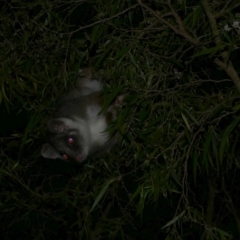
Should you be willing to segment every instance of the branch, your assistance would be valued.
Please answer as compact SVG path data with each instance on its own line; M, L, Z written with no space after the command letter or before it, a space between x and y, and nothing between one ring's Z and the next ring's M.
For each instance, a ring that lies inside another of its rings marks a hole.
M128 8L123 11L116 14L115 15L108 18L103 19L92 23L88 25L81 27L71 32L66 32L60 33L56 31L54 31L50 29L43 26L39 26L38 23L32 20L31 21L38 26L43 28L49 31L53 32L57 34L61 34L66 35L75 33L84 29L86 29L92 27L101 23L103 23L113 19L121 15L134 8L135 8L141 4L138 3Z
M170 9L172 13L175 18L180 30L180 31L185 32L186 32L186 31L182 22L182 20L173 7L172 8L171 0L168 0L168 6Z
M220 54L223 60L223 63L221 60L217 59L214 60L214 62L224 70L232 80L234 83L238 91L240 92L240 79L237 73L232 64L232 63L228 58L228 52L224 51L220 53ZM217 26L216 20L212 12L208 3L208 0L201 0L203 7L209 20L209 22L211 27L215 42L216 45L220 45L221 44L221 40Z
M233 66L231 61L229 61L226 63L225 63L220 60L216 58L214 61L216 65L217 65L223 69L228 75L231 78L235 85L238 91L240 92L240 79L236 71Z
M226 4L222 10L214 15L214 16L216 19L220 17L226 13L230 12L236 8L240 6L240 3L235 4L235 5L230 7L227 9L225 9L229 2L227 3Z
M195 39L188 34L185 29L183 25L182 26L182 21L178 14L174 11L171 12L172 14L175 18L179 26L179 29L171 24L159 15L152 9L145 4L140 1L139 0L140 5L147 10L159 20L163 23L169 27L177 34L182 36L188 41L194 45L197 46L199 42L197 39Z
M201 0L202 4L209 21L211 29L212 29L212 31L216 45L219 45L221 42L221 37L220 39L219 32L217 26L216 20L213 15L209 5L208 2L208 0Z

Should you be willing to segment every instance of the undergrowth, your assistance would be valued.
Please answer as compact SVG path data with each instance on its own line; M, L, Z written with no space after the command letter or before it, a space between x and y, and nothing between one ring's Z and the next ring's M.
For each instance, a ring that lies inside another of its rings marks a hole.
M240 70L239 50L240 34L240 1L169 1L126 1L87 0L68 1L58 0L50 1L2 1L0 35L0 109L1 115L0 138L1 224L0 228L2 239L51 239L55 237L62 239L224 239L238 239L240 235L240 179L239 140L240 104L239 100L240 84L239 74ZM126 97L113 128L119 132L119 141L112 151L101 158L88 160L80 165L44 159L40 155L40 148L46 140L46 125L56 100L76 78L80 67L91 66L105 85L105 93L110 98L122 92Z

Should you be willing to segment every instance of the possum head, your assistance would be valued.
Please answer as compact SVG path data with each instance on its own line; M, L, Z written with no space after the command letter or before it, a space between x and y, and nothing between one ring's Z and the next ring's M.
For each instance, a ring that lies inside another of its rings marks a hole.
M41 150L42 157L53 159L60 158L67 161L70 160L74 160L78 162L84 161L87 157L89 153L90 135L90 131L88 125L86 121L82 119L58 118L49 120L48 127L50 132L50 136L49 143L44 144Z

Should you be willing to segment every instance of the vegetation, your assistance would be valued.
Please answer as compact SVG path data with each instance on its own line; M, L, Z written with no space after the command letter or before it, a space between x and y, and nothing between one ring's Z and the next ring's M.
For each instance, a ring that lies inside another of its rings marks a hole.
M194 0L151 0L147 1L119 0L60 0L24 1L2 1L0 33L0 110L1 114L0 139L0 176L1 186L0 201L1 239L78 239L96 240L101 239L138 240L161 239L240 239L240 153L239 149L240 105L239 99L240 89L240 5L239 0L226 1ZM106 85L105 93L111 99L119 93L125 93L126 99L113 128L119 131L119 144L110 153L99 159L90 159L82 164L72 164L44 159L40 155L40 149L46 138L46 123L54 107L54 102L76 78L80 67L91 66Z

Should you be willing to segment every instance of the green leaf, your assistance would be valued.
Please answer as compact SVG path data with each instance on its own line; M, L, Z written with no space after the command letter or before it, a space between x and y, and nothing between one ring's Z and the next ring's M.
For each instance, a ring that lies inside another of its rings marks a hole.
M148 116L149 118L150 111L149 107L148 109L144 108L143 108L140 113L139 118L139 123L142 125L144 121L145 121Z
M118 86L116 87L115 87L111 93L107 95L107 96L104 100L103 106L102 108L104 112L110 105L113 101L121 92L123 88L123 86Z
M208 164L209 156L208 158L209 154L209 150L212 138L212 130L210 130L210 132L208 134L203 147L203 162L206 166Z
M182 183L181 185L180 180L179 178L174 170L172 170L171 173L171 175L176 182L180 187L182 187Z
M199 52L198 52L192 56L192 58L199 57L199 56L211 54L212 56L216 54L219 49L222 47L218 46L215 46L217 47L207 48L205 49Z
M198 5L197 9L194 10L193 14L192 25L192 29L194 27L199 20L202 15L202 9L201 5Z
M222 31L222 32L224 36L227 40L229 44L232 44L233 42L231 38L230 37L229 33L225 31Z
M218 106L214 109L209 117L210 120L213 119L217 114L218 116L218 112L219 113L223 110L223 106L221 105Z
M119 66L122 61L131 48L131 46L127 46L129 47L124 47L124 48L120 50L114 58L116 61L118 58L117 64L115 65Z
M92 31L91 38L91 43L92 45L97 41L98 37L98 33L100 29L101 26L100 25L96 25L96 27L95 25Z
M238 111L240 108L240 104L236 105L233 107L232 108L233 111Z
M131 48L131 46L126 46L128 47L125 47L120 50L119 50L117 54L114 58L116 60L120 58L121 58L126 55L126 54Z
M139 195L142 190L144 186L145 185L142 185L138 186L137 190L132 194L130 200L131 198L131 201L135 199L137 196L138 195Z
M194 149L193 162L193 171L194 183L196 186L196 179L197 173L198 159L198 153L196 148Z
M220 155L220 158L221 164L224 156L225 146L228 140L228 137L230 134L238 124L240 120L240 116L236 118L235 121L232 122L226 129L221 140L219 155Z
M214 166L218 169L216 170L219 170L219 165L220 165L219 161L218 146L219 148L217 140L214 133L212 135L212 140L211 142L212 146L212 150L213 160L214 158L216 162L216 166Z
M199 125L199 124L196 119L187 109L183 108L183 109L185 112L189 117L192 121L198 125Z
M20 151L19 154L21 154L23 147L27 142L27 138L30 131L34 129L35 125L36 127L37 125L40 121L42 118L42 116L40 115L35 115L31 116L31 117L28 123L28 124L25 129L24 134L22 138L22 142L20 147Z
M110 16L114 15L116 12L117 8L119 4L119 3L117 0L113 6L113 2L110 4L111 8L110 6L111 15Z
M185 210L177 216L175 216L172 220L162 227L162 229L163 229L173 224L174 223L184 215L185 211Z
M139 66L136 61L134 57L131 53L132 52L127 53L129 54L130 58L132 61L132 62L136 68L139 68Z
M183 68L185 67L181 64L182 63L173 58L164 58L165 61L173 64L179 67Z
M181 113L183 119L186 125L190 132L192 132L191 128L190 127L187 119L183 113Z
M117 119L118 125L118 126L122 126L125 120L129 114L129 113L131 110L131 108L129 107L124 108L123 110L119 115Z
M97 68L101 62L105 59L106 55L112 50L112 45L108 45L108 48L106 49L105 50L101 55L98 60L94 66L96 67L94 68Z
M116 181L116 179L112 179L108 181L102 189L95 200L90 211L91 213L95 208L96 206L102 198L105 193L109 187L109 186L112 182Z

